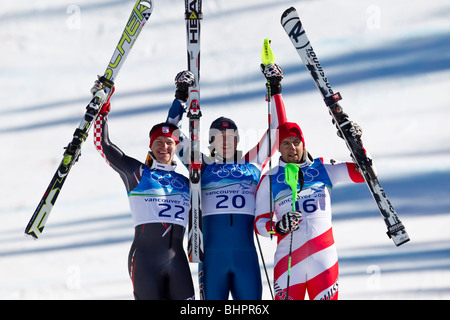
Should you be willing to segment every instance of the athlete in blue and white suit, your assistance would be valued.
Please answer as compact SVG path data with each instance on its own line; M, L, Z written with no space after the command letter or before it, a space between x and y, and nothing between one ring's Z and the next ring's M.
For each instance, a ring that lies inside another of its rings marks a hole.
M230 292L234 300L258 300L262 298L262 287L259 263L254 241L255 200L256 190L259 182L261 171L267 162L269 146L265 135L257 146L244 155L237 148L239 136L236 124L230 119L221 116L210 125L209 138L211 152L210 156L203 155L202 173L201 177L204 249L204 261L199 267L199 277L201 297L208 300L224 300L228 299ZM187 89L193 76L186 71L180 73L176 79L178 89L172 107L169 112L167 121L178 125L181 120L187 98ZM266 69L277 74L272 76L274 100L272 115L272 128L276 128L286 120L283 103L280 96L282 73L276 65L271 65ZM187 152L189 143L186 138L179 144L187 148L179 148L179 156L187 166L189 156Z

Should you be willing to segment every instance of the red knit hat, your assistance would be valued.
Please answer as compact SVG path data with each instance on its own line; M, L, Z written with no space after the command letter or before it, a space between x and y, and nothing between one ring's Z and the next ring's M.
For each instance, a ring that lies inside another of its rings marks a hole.
M286 138L293 136L300 138L302 142L304 147L305 147L305 143L304 138L302 131L299 126L295 123L290 122L286 122L280 125L279 126L277 132L279 144Z
M151 130L149 134L150 138L150 148L156 138L163 136L169 137L174 139L177 144L179 143L179 129L176 125L169 123L161 123L156 125L151 129Z

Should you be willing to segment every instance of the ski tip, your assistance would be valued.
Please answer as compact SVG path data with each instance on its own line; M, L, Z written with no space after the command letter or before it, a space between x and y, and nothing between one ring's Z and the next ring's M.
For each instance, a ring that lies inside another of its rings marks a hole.
M37 240L39 239L38 235L37 235L34 233L28 232L27 229L24 233L25 236L30 238L36 241Z
M392 239L394 243L397 247L401 245L410 241L409 235L407 233L404 227L401 223L399 223L393 226L398 226L399 229L392 232L388 230L386 233L387 233L388 237Z
M286 9L283 13L281 17L281 24L283 24L283 20L292 12L297 10L293 7L289 7L291 8Z
M153 1L151 0L142 0L138 3L142 6L144 6L148 8L149 9L151 9L153 6Z
M408 235L405 230L405 232L401 233L402 234L397 234L391 237L394 242L394 244L398 247L410 241L410 239Z
M397 247L402 245L410 241L410 240L408 237L406 240L405 238L402 242L396 243L395 243Z
M271 63L275 63L275 56L271 48L271 39L269 38L264 39L264 41L261 56L262 63L265 65L267 65Z

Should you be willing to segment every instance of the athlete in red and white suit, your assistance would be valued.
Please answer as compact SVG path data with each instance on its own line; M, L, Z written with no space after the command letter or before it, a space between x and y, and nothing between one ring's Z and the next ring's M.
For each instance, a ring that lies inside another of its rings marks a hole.
M292 192L285 180L284 166L288 163L298 163L305 179L303 189L298 188L299 193L295 202L295 211L301 212L302 217L290 221L299 228L293 231L292 257L288 299L303 300L307 290L309 299L338 299L338 259L332 230L331 191L335 184L349 182L364 182L362 177L352 162L339 162L321 158L313 159L304 148L304 139L300 128L294 123L286 122L278 129L279 149L281 155L279 166L272 169L272 199L270 199L269 176L264 175L258 188L256 198L255 227L257 232L263 236L269 236L272 229L278 237L278 242L275 254L274 278L275 300L286 300L289 252L290 248L290 231L281 232L276 223L283 220L283 216L292 211ZM270 204L272 200L273 220L271 223Z

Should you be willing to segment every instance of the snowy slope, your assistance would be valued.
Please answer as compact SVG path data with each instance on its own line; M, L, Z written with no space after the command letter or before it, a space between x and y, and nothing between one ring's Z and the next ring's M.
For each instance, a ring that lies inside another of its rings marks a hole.
M248 150L266 128L265 80L258 69L263 39L270 36L277 61L284 69L283 94L289 119L300 123L305 135L307 148L313 155L348 160L349 154L342 140L337 137L326 108L279 22L281 14L288 7L295 6L334 88L342 93L344 110L364 129L363 139L377 166L380 179L407 229L412 241L398 248L385 235L385 226L365 186L339 186L333 191L334 231L340 259L340 299L450 299L450 201L448 195L450 188L450 112L445 96L450 87L450 4L447 0L411 1L326 0L306 1L278 0L207 0L203 5L201 80L203 115L203 146L208 145L205 136L210 122L222 114L234 118L240 128L242 150ZM0 143L2 150L0 173L0 270L0 299L133 299L126 263L133 232L126 196L119 176L105 164L94 148L90 137L83 148L82 155L69 177L48 221L42 239L33 241L23 236L23 231L51 178L90 98L89 90L97 74L103 74L134 3L130 0L63 0L55 2L24 0L19 3L2 1L0 5L0 120ZM173 96L175 74L186 67L184 5L182 0L155 0L154 13L135 45L117 80L110 118L111 139L130 155L144 160L148 144L148 132L152 125L164 119ZM272 273L274 242L261 238L265 259ZM271 298L264 279L264 299ZM196 265L191 266L196 278Z

